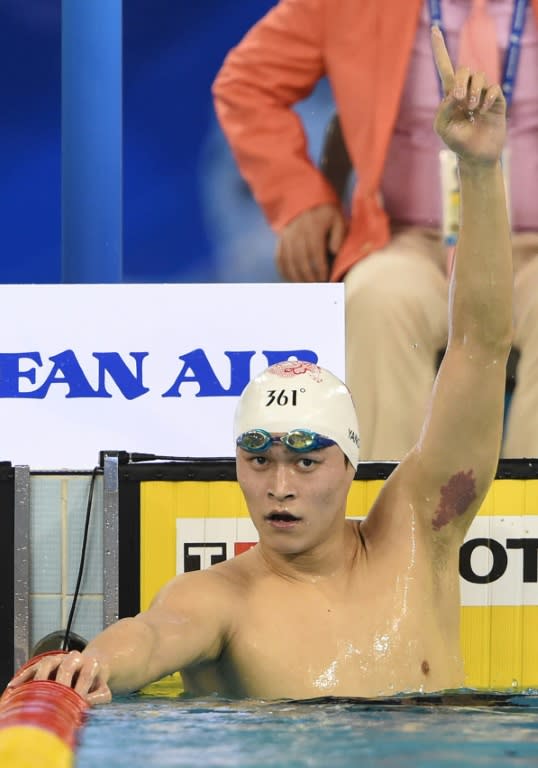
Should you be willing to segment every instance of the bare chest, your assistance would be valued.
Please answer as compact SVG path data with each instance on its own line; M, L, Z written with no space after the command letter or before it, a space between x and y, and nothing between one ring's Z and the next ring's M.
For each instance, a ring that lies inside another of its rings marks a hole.
M256 590L244 604L237 630L222 659L228 679L241 680L242 694L270 698L301 698L331 695L342 696L369 696L393 694L406 690L432 690L462 683L455 680L455 671L460 674L459 647L444 632L428 588L419 589L415 581L394 577L375 581L375 588L364 587L330 594L289 585L285 588Z

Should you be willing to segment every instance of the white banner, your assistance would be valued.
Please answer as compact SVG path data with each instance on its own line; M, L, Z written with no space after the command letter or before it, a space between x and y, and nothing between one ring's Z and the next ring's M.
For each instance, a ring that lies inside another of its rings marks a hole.
M538 515L529 515L483 516L479 515L473 521L460 552L460 573L462 577L462 606L490 605L538 605Z
M232 423L236 400L250 378L272 362L297 357L317 362L345 378L344 337L344 289L342 284L304 284L134 285L0 285L0 459L38 469L90 469L97 463L100 450L121 450L171 456L233 456Z

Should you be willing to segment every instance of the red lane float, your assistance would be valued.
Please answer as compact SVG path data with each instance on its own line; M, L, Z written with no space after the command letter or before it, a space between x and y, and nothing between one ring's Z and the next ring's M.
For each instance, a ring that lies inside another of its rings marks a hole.
M0 767L5 768L71 768L74 761L74 753L77 743L79 731L83 724L88 706L82 697L71 688L53 681L35 681L31 680L15 688L6 688L0 700ZM21 670L34 663L45 656L58 653L58 650L41 654L31 659Z

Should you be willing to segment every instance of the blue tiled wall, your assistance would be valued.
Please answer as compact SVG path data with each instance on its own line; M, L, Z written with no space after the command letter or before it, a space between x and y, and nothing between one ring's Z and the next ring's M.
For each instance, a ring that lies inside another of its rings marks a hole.
M30 650L43 637L53 631L65 629L75 589L80 561L90 482L90 475L33 475L31 482L30 530ZM103 598L102 497L102 478L97 478L90 517L90 523L84 570L79 598L72 628L74 632L89 640L102 629Z

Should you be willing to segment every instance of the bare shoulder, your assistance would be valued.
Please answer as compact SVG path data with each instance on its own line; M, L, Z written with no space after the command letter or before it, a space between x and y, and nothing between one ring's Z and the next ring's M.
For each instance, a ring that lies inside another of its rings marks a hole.
M168 582L158 594L156 601L161 604L165 602L169 605L176 603L183 605L194 604L205 610L211 605L225 606L236 601L242 591L246 589L254 577L257 559L251 552L247 552L234 558L215 565L209 568L180 574Z
M255 546L245 552L233 558L218 564L207 570L207 573L220 580L225 584L227 589L235 593L248 589L265 570L260 557L258 547Z

